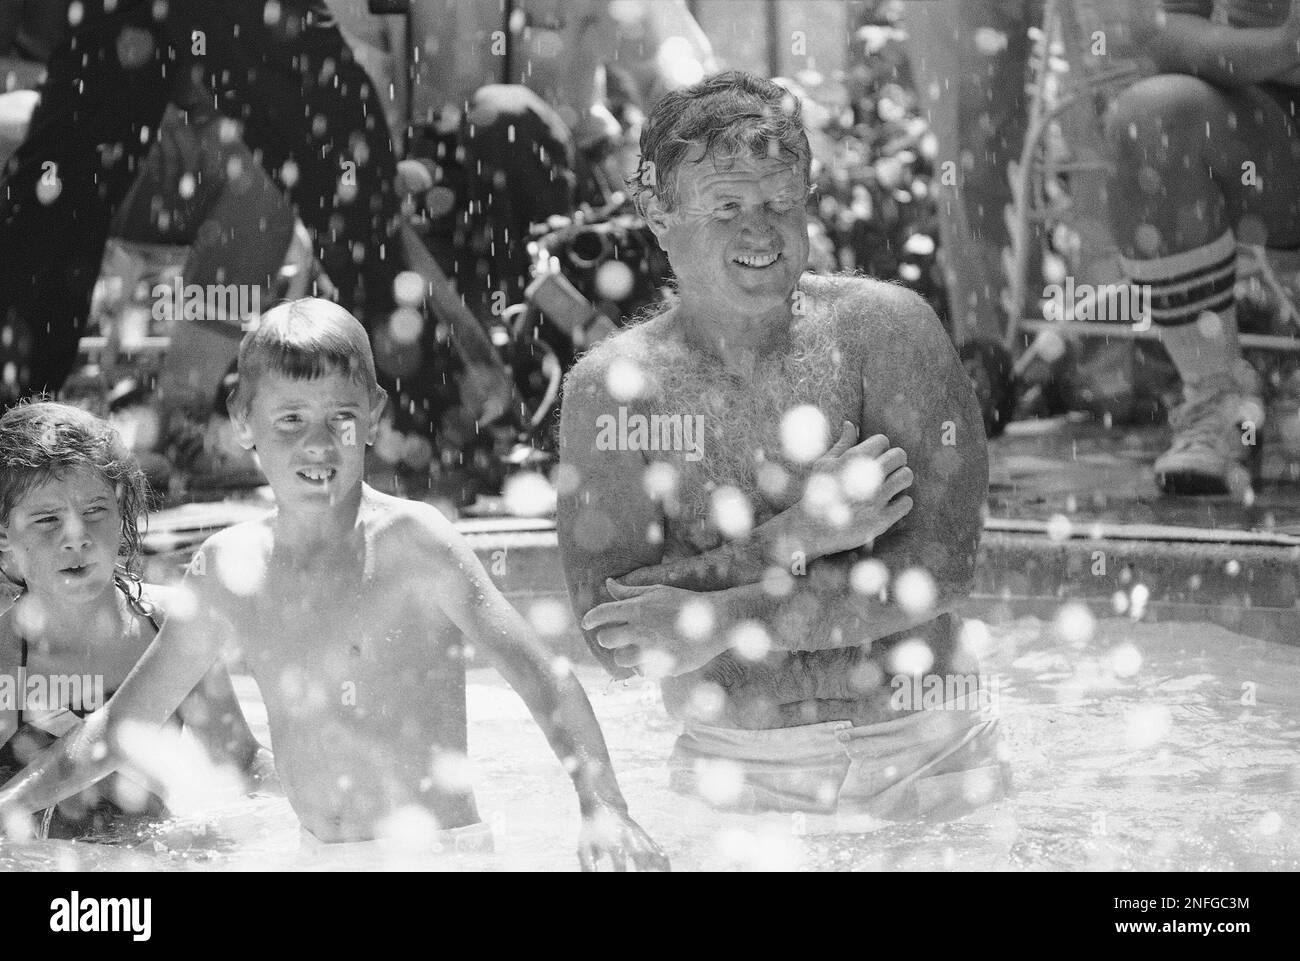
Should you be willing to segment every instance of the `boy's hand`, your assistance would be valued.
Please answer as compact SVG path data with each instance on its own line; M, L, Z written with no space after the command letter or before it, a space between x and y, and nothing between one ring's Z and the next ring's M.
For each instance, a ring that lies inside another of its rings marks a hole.
M584 873L597 871L602 856L608 855L614 870L618 872L626 872L629 856L636 871L671 871L670 862L659 847L627 813L606 805L602 805L585 817L579 841L579 861Z
M8 808L0 802L0 837L18 841L30 840L38 837L38 826L35 816L12 808Z
M283 795L283 789L280 783L272 754L264 748L259 749L245 772L246 781L250 794L264 794Z

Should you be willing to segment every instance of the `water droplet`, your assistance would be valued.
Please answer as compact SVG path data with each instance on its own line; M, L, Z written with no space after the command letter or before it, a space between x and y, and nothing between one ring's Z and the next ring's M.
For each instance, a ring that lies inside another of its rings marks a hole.
M830 448L829 425L823 413L816 407L809 405L799 405L786 412L781 421L781 440L784 453L791 460L797 463L809 463L815 460Z
M936 589L932 576L922 568L910 568L899 575L894 584L894 595L900 607L912 616L924 615L932 611L936 598Z

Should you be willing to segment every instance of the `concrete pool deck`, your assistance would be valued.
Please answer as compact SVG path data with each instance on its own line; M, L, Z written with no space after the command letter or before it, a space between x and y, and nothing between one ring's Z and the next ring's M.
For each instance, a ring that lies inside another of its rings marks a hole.
M990 492L973 597L962 611L968 616L1000 619L1025 615L1051 616L1066 599L1085 603L1099 614L1135 614L1145 620L1207 621L1259 638L1300 644L1300 471L1266 449L1263 479L1249 504L1229 498L1168 498L1158 494L1149 467L1168 442L1167 428L1107 428L1071 417L1014 423L990 447ZM507 596L526 613L538 602L563 609L567 624L554 640L568 655L587 656L571 620L553 523L549 518L463 518L456 523ZM267 510L266 500L189 505L154 515L146 542L151 578L173 579L201 540L214 531Z

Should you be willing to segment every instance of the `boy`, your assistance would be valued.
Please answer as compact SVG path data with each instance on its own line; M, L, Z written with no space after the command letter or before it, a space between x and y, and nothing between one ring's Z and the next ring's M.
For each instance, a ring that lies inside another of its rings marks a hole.
M306 832L325 843L371 840L414 817L445 831L475 827L479 821L471 788L461 775L466 747L465 674L458 629L494 656L500 669L526 702L574 779L586 823L579 853L583 869L592 869L604 853L622 870L629 855L638 868L667 866L656 844L628 817L596 720L577 680L556 668L521 617L505 602L455 528L432 507L383 495L363 484L365 445L373 443L387 399L378 384L366 332L350 313L327 300L307 299L275 307L243 341L231 414L241 445L256 452L277 498L275 514L216 534L203 545L185 581L194 603L174 608L163 632L110 703L0 794L0 822L49 805L105 775L124 761L122 741L132 725L160 725L219 655L227 638L242 653L265 699L280 781Z

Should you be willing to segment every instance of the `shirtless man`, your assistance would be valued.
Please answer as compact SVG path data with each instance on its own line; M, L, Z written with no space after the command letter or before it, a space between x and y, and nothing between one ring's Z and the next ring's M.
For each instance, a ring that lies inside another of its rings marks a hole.
M524 620L503 599L462 537L434 507L378 494L362 482L366 446L374 441L387 398L378 385L366 332L355 318L327 300L306 299L275 307L243 341L231 413L244 446L255 449L278 501L274 515L224 531L207 540L185 580L192 603L176 603L162 632L108 705L0 792L0 824L55 803L108 773L125 760L132 727L159 726L225 650L241 652L265 700L280 781L306 832L323 843L369 841L422 822L434 840L463 846L466 833L484 835L471 786L463 775L466 750L465 670L460 631L490 656L528 705L576 784L585 821L579 857L587 869L607 853L620 870L629 856L638 867L667 867L657 847L628 816L595 718L580 686L568 671L559 672Z
M673 757L673 787L690 792L717 759L741 764L745 786L726 802L742 807L813 811L858 810L884 817L908 817L963 808L999 794L1003 776L995 757L996 722L973 697L934 704L944 710L911 711L897 694L912 675L975 678L978 666L960 647L951 607L970 590L987 480L986 444L974 393L937 318L919 297L901 288L861 277L806 276L809 149L795 102L779 86L732 71L666 96L653 111L642 134L639 201L678 278L677 299L665 312L607 339L582 358L567 380L562 418L559 537L573 602L590 646L610 672L624 678L635 669L661 680L666 708L685 725Z

